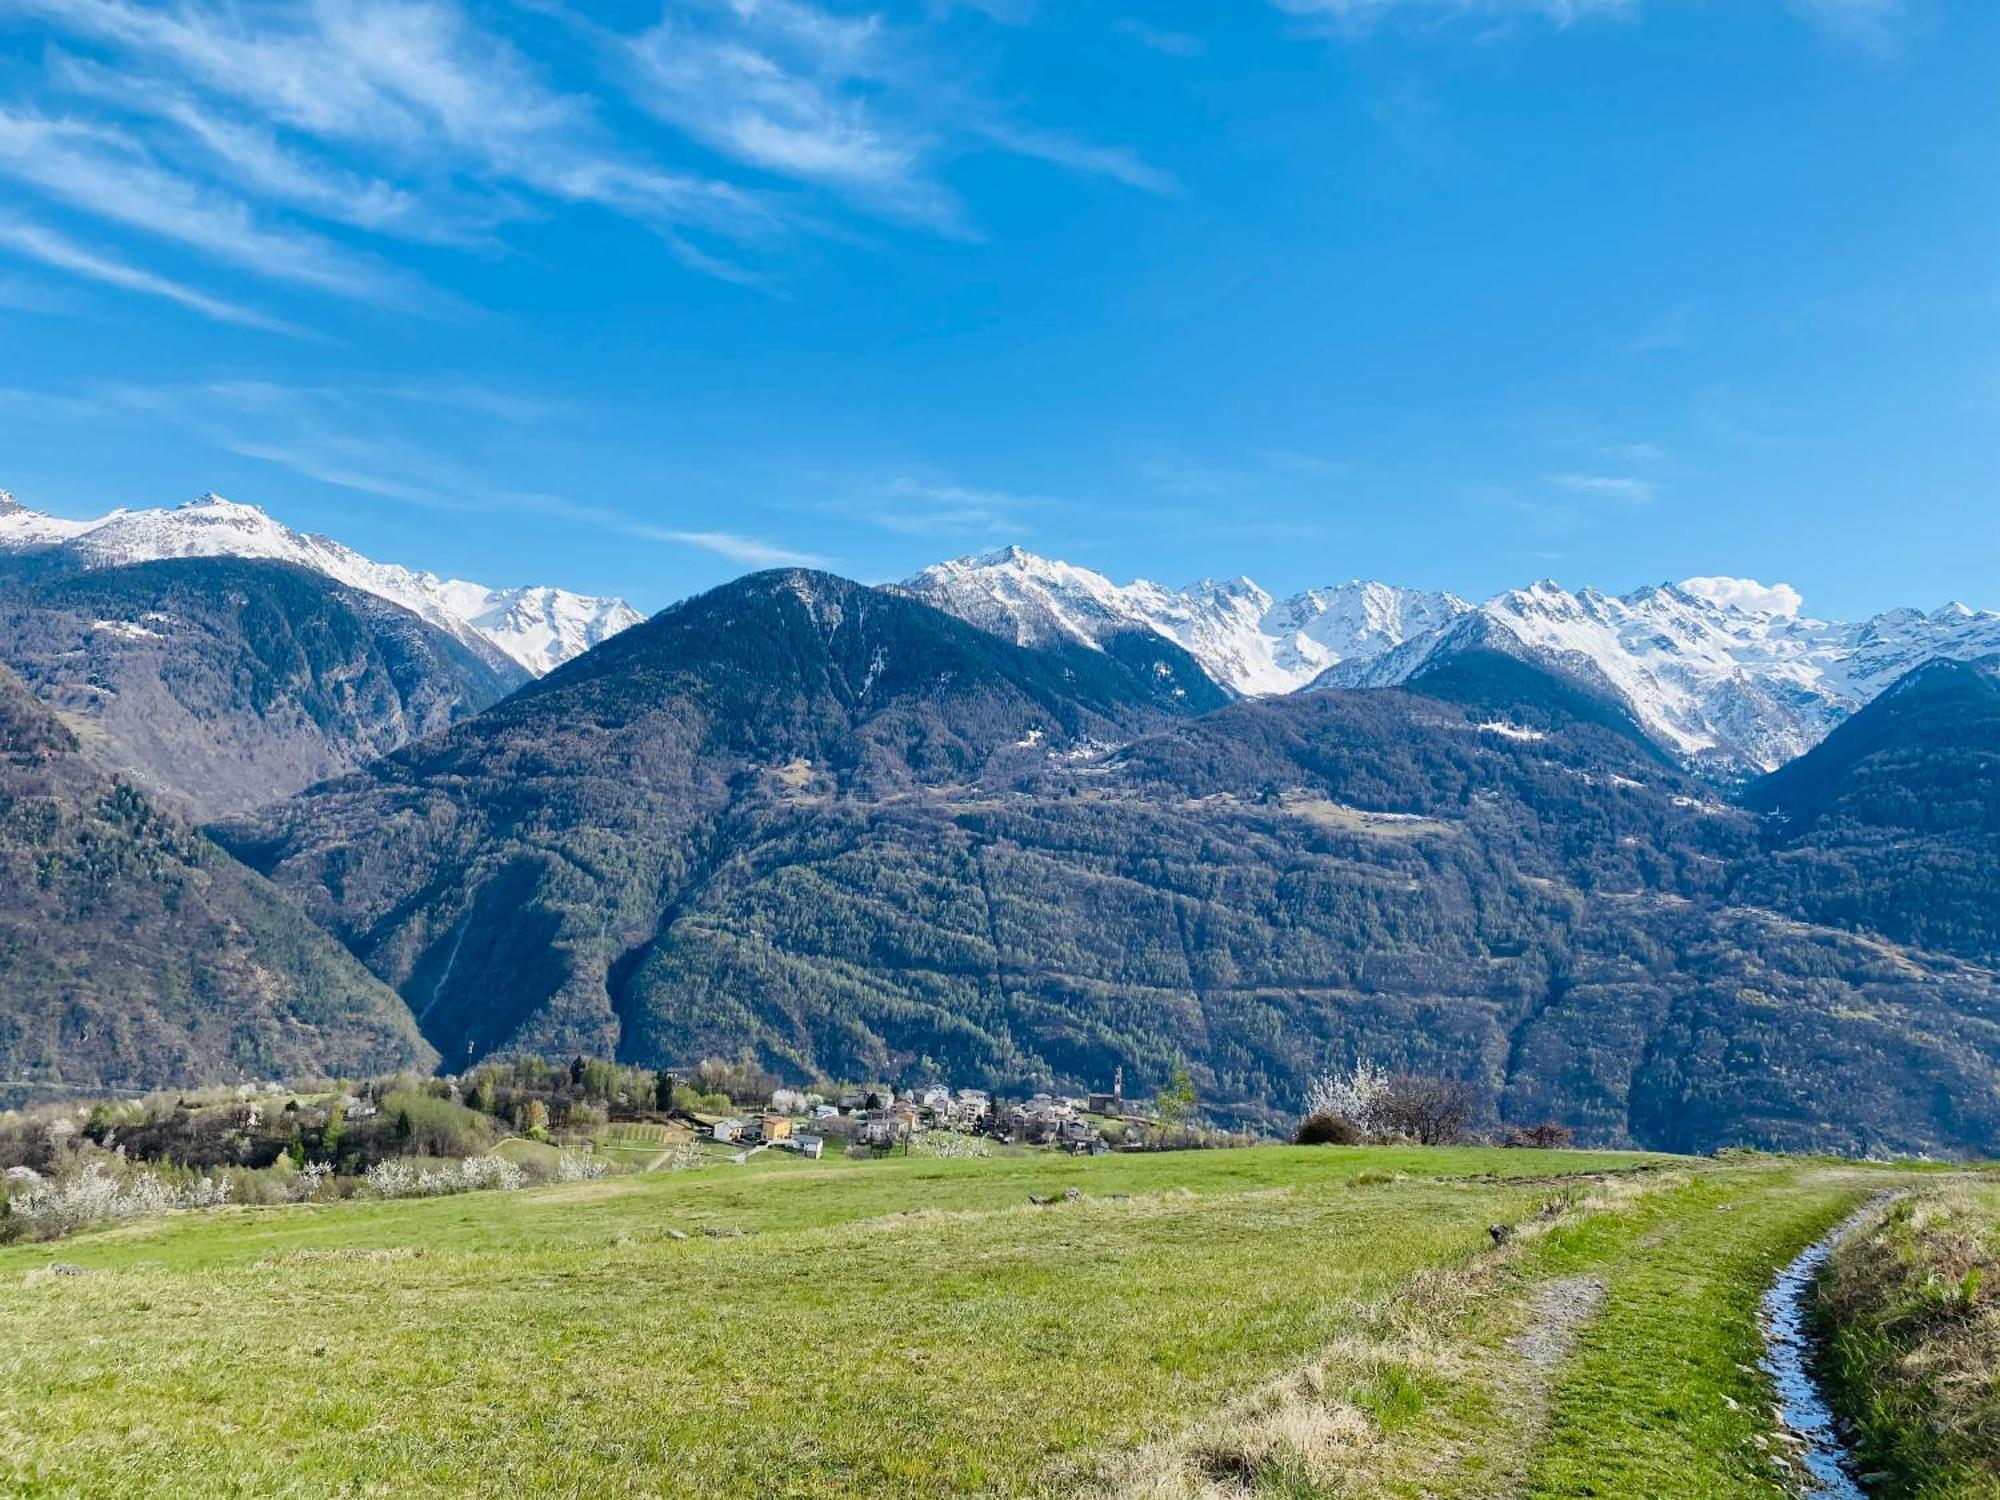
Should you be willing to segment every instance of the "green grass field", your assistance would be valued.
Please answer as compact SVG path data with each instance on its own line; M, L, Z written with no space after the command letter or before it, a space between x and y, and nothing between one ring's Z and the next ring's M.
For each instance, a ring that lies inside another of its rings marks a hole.
M1893 1177L1833 1163L1474 1149L1272 1148L1100 1158L908 1159L639 1174L521 1192L174 1215L0 1253L0 1493L42 1495L877 1495L902 1491L980 1495L1774 1495L1781 1477L1756 1358L1755 1304L1775 1268Z

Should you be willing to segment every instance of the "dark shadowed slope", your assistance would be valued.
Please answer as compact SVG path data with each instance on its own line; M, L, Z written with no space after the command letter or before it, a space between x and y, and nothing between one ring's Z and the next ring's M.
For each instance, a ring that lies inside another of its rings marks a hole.
M1902 943L1989 963L2000 958L2000 658L1973 662L1934 661L1913 670L1807 754L1748 789L1747 802L1768 815L1768 855L1745 872L1744 897L1821 922L1883 934Z
M199 818L221 816L263 805L468 717L529 680L525 671L489 646L482 654L398 606L288 563L198 557L63 576L27 559L0 571L0 657L79 729L90 758Z
M197 1081L366 1072L433 1062L403 1004L277 891L128 785L105 778L82 758L76 738L11 673L0 667L0 1083L10 1087L146 1087Z

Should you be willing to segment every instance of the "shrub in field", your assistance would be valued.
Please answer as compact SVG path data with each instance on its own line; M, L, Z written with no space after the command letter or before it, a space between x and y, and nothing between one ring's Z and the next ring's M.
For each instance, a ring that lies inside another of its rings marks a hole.
M1568 1126L1552 1121L1545 1121L1537 1124L1509 1129L1503 1144L1507 1146L1543 1149L1560 1149L1572 1146L1574 1138L1573 1132Z
M1338 1115L1318 1113L1309 1116L1300 1123L1294 1141L1301 1145L1356 1145L1364 1140L1363 1132L1352 1122Z

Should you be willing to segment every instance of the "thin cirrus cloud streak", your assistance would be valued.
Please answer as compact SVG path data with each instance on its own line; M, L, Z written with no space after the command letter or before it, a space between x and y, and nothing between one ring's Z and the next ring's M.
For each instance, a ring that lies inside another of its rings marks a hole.
M1150 50L1175 58L1190 59L1200 56L1206 51L1206 42L1200 35L1158 27L1138 18L1126 17L1114 23L1114 28Z
M1648 504L1655 498L1656 490L1652 482L1632 477L1570 473L1548 475L1548 483L1570 494L1588 498L1607 500L1630 505Z
M132 89L128 80L98 63L59 54L48 63L51 81L64 92L143 115L174 128L179 138L161 141L164 155L199 158L231 177L242 190L301 211L314 218L422 242L469 244L490 242L492 228L503 214L501 205L464 201L464 194L442 193L443 203L374 175L350 171L285 143L270 126L234 119L216 106L171 88Z
M1313 27L1354 35L1391 20L1423 25L1481 23L1485 36L1516 21L1535 20L1560 28L1598 19L1636 20L1644 7L1644 0L1270 0L1278 10ZM1894 53L1910 18L1907 0L1770 0L1833 38L1876 53Z
M304 335L304 330L282 320L215 297L85 247L48 228L25 221L0 219L0 246L76 277L146 296L163 299L217 321L292 336Z
M790 548L761 539L723 531L684 530L644 525L621 526L624 533L637 538L696 547L713 553L733 562L756 568L783 567L828 568L832 562L823 556Z
M879 486L866 487L857 500L841 508L850 518L897 535L928 538L949 537L974 538L1029 534L1022 513L1049 503L1037 497L903 476Z
M1295 18L1353 32L1390 20L1421 22L1479 21L1491 24L1534 18L1562 27L1596 17L1630 17L1639 11L1639 0L1271 0L1279 10Z
M108 386L68 415L90 417L101 404L147 412L206 438L221 449L338 488L426 510L475 514L498 510L555 517L632 539L700 549L747 567L832 567L825 556L731 531L665 527L646 523L602 506L574 501L562 495L510 489L423 444L392 436L356 436L357 430L382 426L385 398L391 406L412 403L485 415L504 410L529 418L540 406L532 399L451 382L380 391L289 386L257 381L224 381L198 385ZM47 398L27 398L47 407Z
M308 233L261 228L248 206L161 169L137 153L132 144L104 127L68 120L53 120L0 109L0 171L37 189L47 197L120 225L184 244L212 257L275 280L294 282L345 297L367 300L396 300L396 278Z

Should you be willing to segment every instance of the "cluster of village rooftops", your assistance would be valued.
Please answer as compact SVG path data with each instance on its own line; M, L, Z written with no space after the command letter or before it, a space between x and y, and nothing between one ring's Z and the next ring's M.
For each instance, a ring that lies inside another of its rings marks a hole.
M1120 1145L1135 1144L1150 1116L1122 1098L1122 1078L1111 1092L1066 1097L1040 1093L1020 1102L997 1101L984 1090L933 1084L899 1094L891 1085L871 1084L843 1088L834 1096L785 1088L773 1092L768 1108L759 1114L718 1118L708 1128L717 1142L791 1151L816 1160L833 1140L886 1150L937 1130L988 1139L995 1143L1051 1146L1076 1154L1105 1154Z

